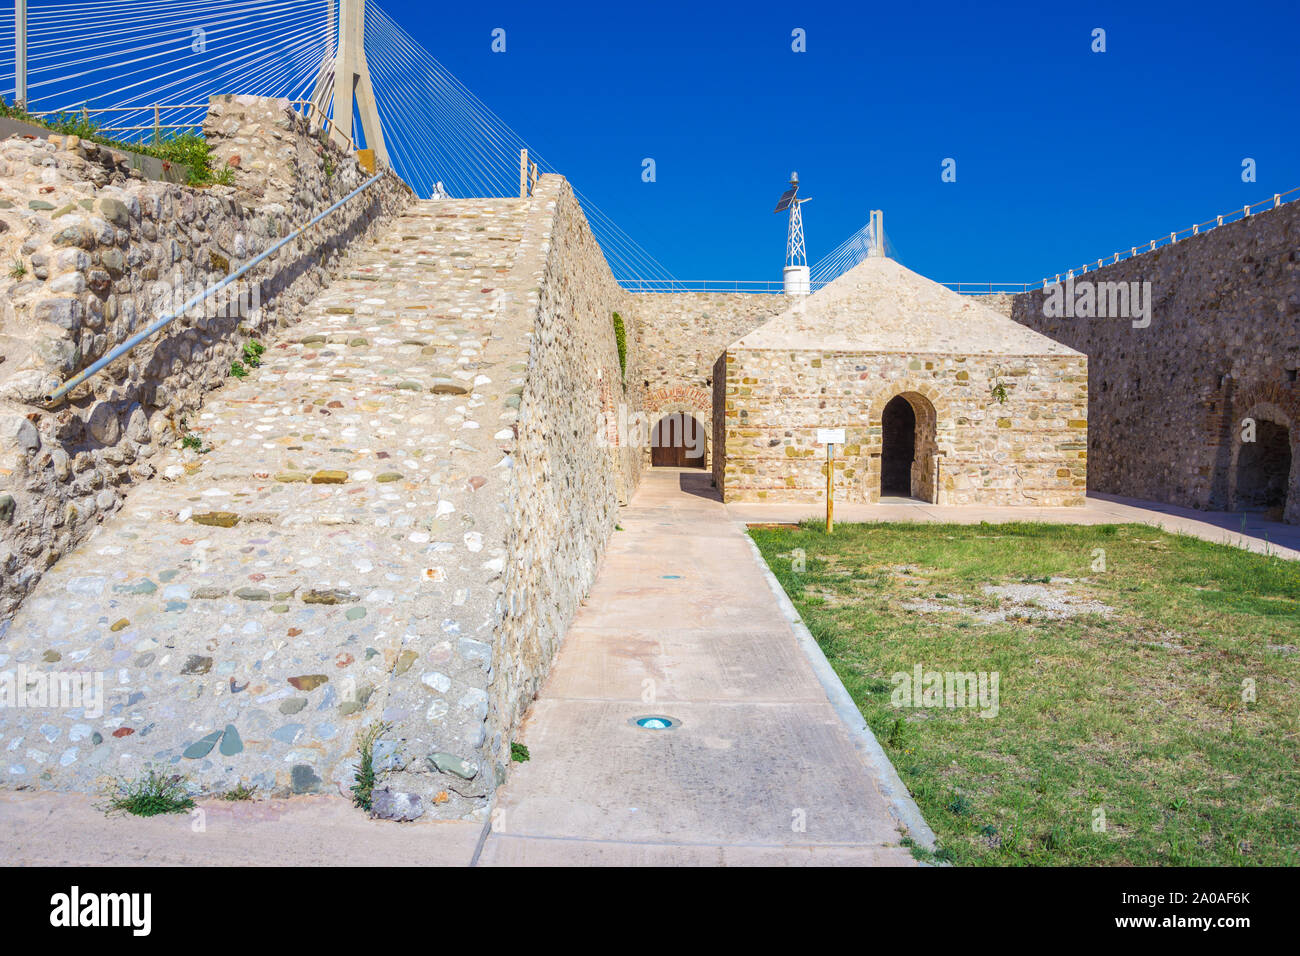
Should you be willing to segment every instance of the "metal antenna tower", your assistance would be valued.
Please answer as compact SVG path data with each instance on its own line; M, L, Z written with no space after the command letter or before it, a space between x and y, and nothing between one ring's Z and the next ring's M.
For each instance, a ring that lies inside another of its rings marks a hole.
M810 293L810 272L807 262L805 239L800 206L811 199L797 197L799 182L797 172L791 172L790 187L780 198L773 212L778 214L788 209L789 218L785 264L783 271L783 289L786 294L803 295Z

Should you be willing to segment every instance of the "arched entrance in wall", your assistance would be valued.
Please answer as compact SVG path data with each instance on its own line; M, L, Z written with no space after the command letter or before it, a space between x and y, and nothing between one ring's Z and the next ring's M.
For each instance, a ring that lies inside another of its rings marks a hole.
M926 397L916 392L904 392L894 396L883 407L881 421L880 496L885 497L909 497L931 502L936 501L936 415L934 407Z
M684 412L674 412L663 416L656 424L651 434L651 462L653 466L670 466L704 468L706 459L706 431L695 417Z
M912 405L900 395L887 402L882 415L881 496L911 496L911 469L915 457L916 417Z
M1280 511L1285 508L1292 466L1291 434L1288 427L1277 422L1260 419L1256 423L1254 442L1242 442L1237 458L1235 481L1235 507L1240 510Z

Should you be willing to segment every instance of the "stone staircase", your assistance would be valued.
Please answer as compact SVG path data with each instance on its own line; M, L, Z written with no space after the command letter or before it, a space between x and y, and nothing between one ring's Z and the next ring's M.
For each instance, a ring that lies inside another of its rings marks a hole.
M120 512L48 573L11 622L0 624L0 672L32 684L55 672L103 677L102 707L0 707L0 786L91 791L158 765L186 775L196 791L219 792L242 783L263 792L345 792L352 783L358 731L381 720L391 725L376 755L382 765L428 774L433 816L481 818L496 772L479 755L500 751L501 740L486 740L493 630L504 555L503 510L525 368L517 348L493 347L506 314L536 285L529 200L487 199L418 202L349 258L343 272L294 327L281 331L246 379L230 378L187 423L203 449L174 447L153 459L158 476L132 490Z

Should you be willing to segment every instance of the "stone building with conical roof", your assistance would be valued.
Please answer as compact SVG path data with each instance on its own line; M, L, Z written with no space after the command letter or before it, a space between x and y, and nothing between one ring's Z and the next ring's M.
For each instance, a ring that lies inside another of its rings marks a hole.
M844 444L835 448L834 477L837 501L870 502L900 498L943 504L1055 506L1083 504L1086 492L1088 379L1087 357L884 257L872 257L728 346L713 370L713 479L725 501L811 502L825 498L826 446L818 442L818 429L844 429Z

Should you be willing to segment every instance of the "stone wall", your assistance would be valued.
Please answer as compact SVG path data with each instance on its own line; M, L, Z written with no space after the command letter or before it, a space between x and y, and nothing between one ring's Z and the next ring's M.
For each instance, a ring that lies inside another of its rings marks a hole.
M621 442L608 417L621 402L631 415L640 411L638 390L622 388L612 315L617 310L627 322L629 379L640 368L634 306L615 279L567 182L559 176L543 176L534 191L533 210L524 243L542 250L532 261L517 264L530 291L527 306L530 321L502 348L514 348L528 369L520 397L516 445L507 500L506 563L496 640L498 662L489 691L493 719L504 734L515 728L547 672L580 601L585 597L616 521L619 501L628 498L640 475L640 448ZM502 766L508 759L508 741L496 755Z
M202 189L145 181L116 163L111 153L72 137L45 142L13 139L0 143L0 292L0 613L7 617L48 567L121 504L124 487L153 473L148 460L160 446L176 441L204 392L223 383L246 340L293 321L299 308L326 285L347 244L408 202L411 191L392 174L249 274L243 299L224 297L194 310L80 387L55 409L43 402L50 390L189 297L223 277L357 187L366 178L353 158L312 136L285 100L218 96L213 101L204 131L220 164L231 164L235 185Z
M434 367L441 372L425 407L413 397L402 428L420 439L412 458L436 462L435 496L411 499L404 520L435 537L425 579L396 601L402 608L373 639L379 649L392 642L368 713L386 722L377 750L384 755L384 786L405 805L441 818L484 819L491 793L506 775L512 738L548 671L617 523L619 501L632 494L640 474L640 448L623 442L615 423L620 402L639 412L639 391L623 388L612 314L628 318L628 372L638 366L634 311L612 274L565 179L542 176L530 199L450 200L417 203L373 246L381 249L404 248L392 263L401 274L404 256L419 257L408 277L376 276L374 292L341 290L359 300L342 307L330 291L324 311L415 313L436 344L421 348L401 374L419 385ZM351 753L322 774L346 787L354 764ZM370 554L377 566L390 544L377 533ZM363 325L335 333L341 342L368 328ZM447 355L446 345L454 340L461 352Z
M844 427L846 435L835 461L836 500L869 503L880 499L883 408L890 399L902 394L912 406L917 420L917 465L912 472L913 495L940 504L1065 506L1083 504L1087 469L1087 361L1077 356L968 356L732 348L715 366L714 442L724 453L714 458L714 478L726 501L824 501L826 484L826 447L816 441L817 428ZM999 382L1006 386L1005 402L998 402L992 389Z
M790 302L784 294L683 292L679 293L637 293L630 296L639 324L640 382L645 391L644 404L650 429L660 417L672 413L685 413L696 417L708 436L712 421L713 365L729 344L785 310ZM646 443L642 454L646 465L650 460L650 446Z
M1284 520L1300 523L1300 351L1300 203L1290 203L1073 278L1076 302L1088 283L1150 283L1152 309L1149 324L1125 317L1046 317L1043 290L1004 298L1002 308L1010 317L1088 355L1091 378L1089 405L1089 489L1205 509L1238 508L1236 481L1244 419L1275 423L1289 430L1291 466Z

